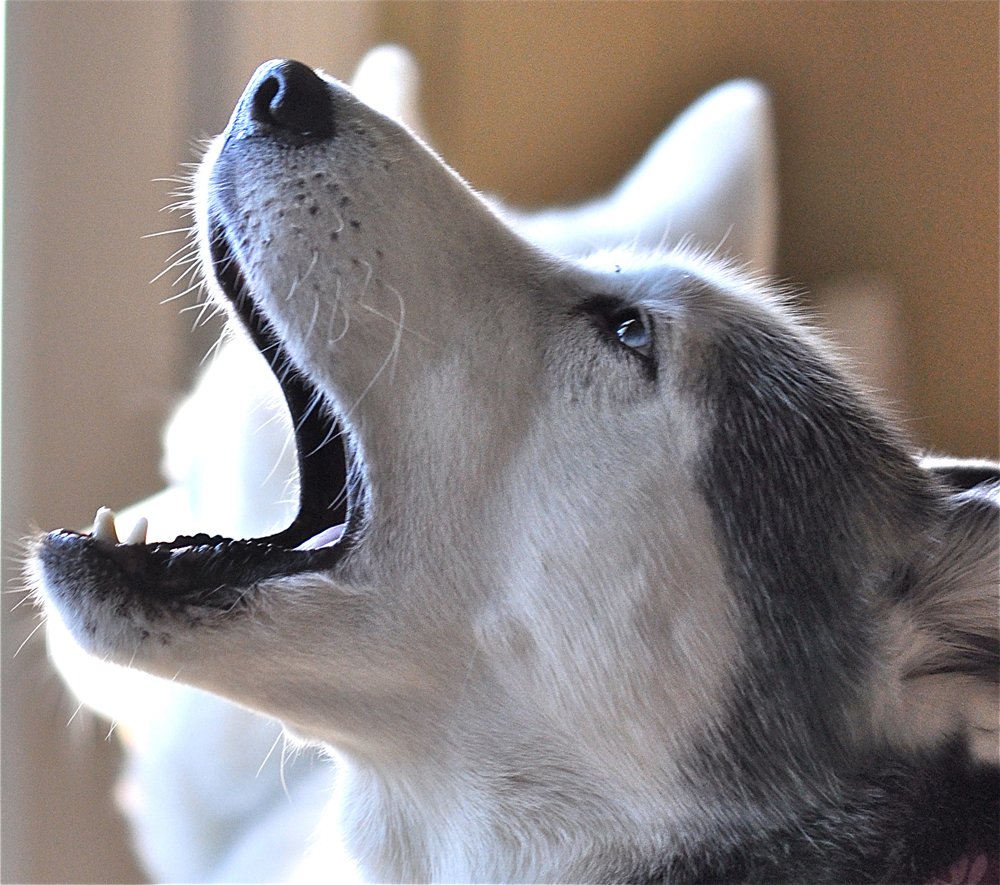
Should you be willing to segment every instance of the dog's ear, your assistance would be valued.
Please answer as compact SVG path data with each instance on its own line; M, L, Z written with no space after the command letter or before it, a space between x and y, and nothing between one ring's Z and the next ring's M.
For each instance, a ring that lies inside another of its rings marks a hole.
M426 138L419 106L419 91L420 77L417 62L409 51L397 45L385 44L376 47L368 51L357 67L351 81L351 88L360 99L378 111L401 122L421 138Z
M580 206L531 214L509 214L511 222L527 239L560 255L577 256L604 249L633 246L640 249L655 249L684 242L748 263L756 271L772 271L776 249L778 196L775 138L769 94L760 83L739 79L718 86L695 102L657 139L637 165L609 195Z
M892 612L895 676L898 689L898 727L903 737L916 746L925 746L957 733L965 735L975 758L997 765L1000 761L1000 529L1000 469L986 462L964 462L935 459L922 464L949 490L949 513L943 526L936 531L911 567Z

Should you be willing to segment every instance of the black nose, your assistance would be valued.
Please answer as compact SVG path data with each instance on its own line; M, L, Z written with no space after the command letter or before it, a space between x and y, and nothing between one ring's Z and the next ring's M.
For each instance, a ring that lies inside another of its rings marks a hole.
M275 60L259 67L244 97L241 110L258 126L266 126L300 137L320 139L331 137L334 133L334 110L330 91L325 81L306 65L294 60Z

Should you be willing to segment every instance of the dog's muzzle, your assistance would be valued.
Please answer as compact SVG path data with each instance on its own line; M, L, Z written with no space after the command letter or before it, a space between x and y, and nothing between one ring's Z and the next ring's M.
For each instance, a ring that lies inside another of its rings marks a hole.
M235 110L210 170L207 209L199 219L206 273L212 276L241 324L276 375L289 408L297 450L300 496L298 515L288 528L265 538L238 540L200 534L179 537L171 542L145 543L144 526L119 543L109 514L102 509L90 534L65 530L49 533L37 541L36 558L51 593L60 598L131 596L156 605L197 598L226 599L224 588L244 588L263 579L334 566L353 547L362 518L364 471L340 430L333 405L297 366L247 280L240 261L246 258L246 233L237 230L244 211L230 179L235 169L244 172L253 165L239 145L249 140L288 159L297 151L309 151L336 136L335 96L331 86L308 67L296 61L280 60L266 63L255 72Z

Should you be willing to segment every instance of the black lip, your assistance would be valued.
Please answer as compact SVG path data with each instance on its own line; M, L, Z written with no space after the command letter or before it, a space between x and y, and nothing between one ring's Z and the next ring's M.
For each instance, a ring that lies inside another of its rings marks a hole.
M259 581L333 566L347 550L341 544L312 551L297 551L259 541L192 536L193 544L178 546L180 542L143 545L115 544L64 529L46 534L36 549L36 558L44 574L46 587L55 599L74 609L83 600L114 603L121 615L134 606L152 615L164 610L180 610L191 605L231 612L247 601L247 589Z

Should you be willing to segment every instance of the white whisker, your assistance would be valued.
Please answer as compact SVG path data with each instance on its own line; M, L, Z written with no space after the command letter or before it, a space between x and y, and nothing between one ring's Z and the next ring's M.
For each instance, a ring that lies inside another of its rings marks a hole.
M39 622L30 632L20 644L14 653L13 657L17 657L18 655L27 644L45 624L47 619L43 616Z
M142 235L140 239L148 239L157 238L162 236L183 233L190 233L190 227L182 227L173 229L155 232Z
M72 714L65 724L65 728L69 728L70 726L84 707L85 704L82 700L76 707Z
M202 303L202 308L192 328L195 329L202 327L210 320L223 312L222 307L212 300L208 300Z
M362 301L372 279L373 273L373 268L370 263L362 259L357 259L359 264L363 264L366 268L366 275L364 283L363 282L358 298L358 302Z
M193 249L185 254L181 254L168 264L149 281L151 285L157 282L168 273L178 267L182 267L186 265L195 265L199 260L199 256L196 250ZM178 255L181 250L177 250L171 258ZM179 282L175 280L174 285Z
M335 296L331 311L330 321L327 332L327 345L331 346L339 342L346 334L350 325L350 318L341 298L341 289L342 281L338 275L337 279ZM333 335L333 329L336 318L338 306L344 317L344 327L340 334L335 337Z
M256 772L255 777L259 777L268 761L277 747L283 736L283 732L279 732L275 740L265 755Z
M283 440L281 449L275 459L273 465L261 483L262 486L271 480L281 465L285 455L292 443L292 436L286 436Z
M214 342L208 349L198 365L203 366L217 358L222 347L230 335L224 327Z
M285 300L290 301L298 287L300 285L306 281L314 269L318 261L319 253L314 250L312 259L309 266L305 272L301 277L296 276L289 292L286 296Z
M350 408L343 414L346 420L361 403L376 383L384 371L390 364L394 365L401 344L403 325L405 314L404 300L398 291L394 290L399 300L400 312L399 321L396 325L396 331L389 352L367 385ZM368 305L360 305L367 309Z
M398 327L407 334L419 339L426 344L433 346L438 346L436 342L419 332L413 329L408 327L400 320L382 312L368 304L360 304L359 306L370 313ZM386 284L386 288L393 292L400 301L401 311L401 315L406 316L403 307L401 294L393 287Z

